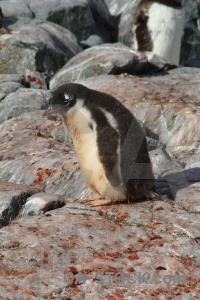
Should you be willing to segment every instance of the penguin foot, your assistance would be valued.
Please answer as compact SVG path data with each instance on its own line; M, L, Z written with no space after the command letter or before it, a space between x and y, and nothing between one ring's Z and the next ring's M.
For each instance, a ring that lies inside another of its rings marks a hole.
M98 196L92 199L81 199L79 202L82 204L88 204L94 207L99 206L105 206L113 204L113 202L111 200L107 199L102 199L102 197Z

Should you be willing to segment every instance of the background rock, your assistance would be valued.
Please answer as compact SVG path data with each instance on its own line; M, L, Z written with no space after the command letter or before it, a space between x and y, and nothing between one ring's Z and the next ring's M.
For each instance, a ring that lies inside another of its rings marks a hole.
M30 19L34 17L34 14L29 7L28 3L23 3L21 0L19 5L19 1L1 1L1 3L0 3L3 14L4 15L7 17L11 17L20 18L20 17L25 18L30 18Z
M32 89L19 88L16 92L17 93L12 93L10 94L6 97L4 99L0 104L0 123L8 119L19 116L20 115L25 112L32 111L40 109L46 109L48 105L48 101L51 95L49 91Z
M42 72L46 71L47 73L55 72L65 64L68 60L81 51L81 47L77 43L76 37L69 31L58 25L51 23L45 23L37 21L23 27L15 34L9 38L6 44L0 52L0 73L16 73L23 74L26 69L35 70Z
M99 46L93 47L86 50L77 55L72 59L61 69L57 72L55 76L51 79L50 84L50 89L52 90L62 84L69 82L94 76L98 76L104 74L112 74L116 75L123 74L150 74L165 70L171 69L175 67L167 62L159 56L150 52L143 54L128 47L120 43L114 44L103 44Z
M50 88L54 89L60 85L65 83L74 81L78 79L101 75L102 74L120 74L125 72L134 74L135 73L141 73L145 69L147 62L147 58L142 54L136 51L130 49L121 45L116 44L116 46L111 44L107 44L93 47L82 52L78 55L72 59L51 79L50 84Z

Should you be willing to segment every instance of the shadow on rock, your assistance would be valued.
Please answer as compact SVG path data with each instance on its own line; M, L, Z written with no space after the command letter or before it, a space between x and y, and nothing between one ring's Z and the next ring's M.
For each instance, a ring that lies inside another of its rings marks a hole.
M158 177L156 181L156 190L159 194L164 195L166 195L169 199L173 199L173 201L176 197L177 192L191 185L196 182L200 182L200 168L189 168L191 169L183 170L183 171L170 174L166 175L162 177Z

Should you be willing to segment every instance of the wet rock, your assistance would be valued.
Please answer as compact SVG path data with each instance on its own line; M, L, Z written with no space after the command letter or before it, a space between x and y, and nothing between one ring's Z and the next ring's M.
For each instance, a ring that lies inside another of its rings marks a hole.
M20 214L20 217L24 217L29 216L39 215L48 211L63 207L66 204L63 196L48 193L40 192L42 193L38 193L32 196L27 198L27 200Z
M26 69L35 70L41 72L47 71L48 73L55 72L60 68L71 58L82 50L80 46L78 45L76 37L68 30L55 24L46 22L32 21L31 25L21 26L18 32L11 34L5 45L0 52L0 73L17 73L21 74L25 73Z
M0 123L11 118L18 116L26 112L41 109L46 109L48 104L47 104L51 94L49 91L32 89L20 88L14 93L10 94L1 101L0 106Z
M26 202L27 198L34 194L39 192L39 189L33 187L11 183L4 181L0 181L0 227L8 225L12 220L18 216L20 211L22 207L25 203Z

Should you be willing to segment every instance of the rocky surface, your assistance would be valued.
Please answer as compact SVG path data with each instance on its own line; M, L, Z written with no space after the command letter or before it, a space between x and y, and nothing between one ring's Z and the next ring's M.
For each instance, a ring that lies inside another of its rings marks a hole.
M112 45L114 44L105 44L99 46L93 47L84 51L77 55L72 59L60 70L56 74L52 79L50 83L50 88L54 89L60 85L65 83L74 81L81 78L85 78L94 76L98 76L102 74L106 74L137 73L143 73L148 61L146 57L141 53L133 50L120 44Z
M199 299L199 247L198 243L199 237L199 220L195 214L188 213L180 205L165 201L148 201L143 203L136 203L130 207L130 205L114 205L110 207L95 209L77 203L67 203L64 207L48 212L41 216L22 219L14 221L12 225L2 228L0 232L1 254L1 277L0 281L1 287L0 294L2 298L15 299L161 299Z
M0 299L66 299L147 300L182 299L186 300L199 299L200 291L200 275L199 271L200 259L200 204L199 199L200 183L199 118L200 70L193 68L177 68L151 52L137 53L124 45L115 44L118 34L124 34L129 30L128 23L133 16L135 1L103 0L79 0L73 1L55 0L35 1L27 0L13 1L0 1L0 123L0 294ZM74 80L91 88L109 93L117 98L134 113L146 132L149 152L156 181L158 196L157 200L120 204L96 208L79 203L79 199L97 196L88 188L81 175L79 165L70 137L59 115L43 116L50 97L49 84L52 90L61 83ZM185 59L194 56L186 66L198 66L198 38L191 36L185 37L188 47L183 48ZM189 30L194 27L198 36L199 17L196 4L184 0L187 14L187 22Z
M103 44L98 46L92 47L84 51L77 55L72 59L61 69L56 73L50 81L50 89L53 90L62 84L75 81L79 79L95 76L106 75L104 74L110 75L111 74L116 75L124 73L129 74L150 74L165 70L171 69L175 67L157 55L150 52L141 53L126 46L120 43L114 44Z
M10 34L10 39L4 39L5 45L0 52L0 73L17 73L21 74L25 72L26 69L36 70L42 72L46 71L47 73L55 72L65 64L68 60L81 51L81 47L77 43L76 37L69 31L58 25L52 23L36 21L32 21L31 25L25 25L19 29L16 33Z

